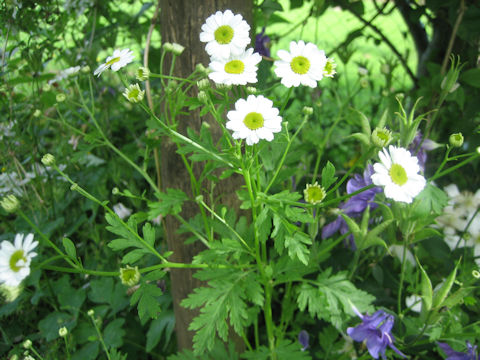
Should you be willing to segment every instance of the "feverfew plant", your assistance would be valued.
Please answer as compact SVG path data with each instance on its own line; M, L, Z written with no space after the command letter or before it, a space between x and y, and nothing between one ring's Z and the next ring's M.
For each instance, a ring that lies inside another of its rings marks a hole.
M95 358L122 359L160 354L171 359L215 358L222 359L365 359L446 356L451 359L478 356L473 336L460 342L453 336L466 326L471 334L480 334L476 323L480 226L478 195L460 191L457 185L444 186L444 177L480 158L478 151L462 153L469 136L454 134L442 143L432 142L431 104L405 96L394 101L392 82L393 60L381 71L388 85L380 90L368 63L356 64L360 77L349 83L346 65L351 54L338 48L331 58L320 47L324 40L287 39L289 47L275 51L278 39L263 28L253 41L243 16L225 8L207 17L197 35L209 56L208 69L200 63L189 76L176 76L181 57L188 56L189 49L173 41L157 45L158 62L148 61L148 46L142 66L137 62L131 74L124 67L135 62L136 47L115 50L102 64L80 71L80 64L39 79L45 83L36 86L49 105L35 104L25 111L31 127L47 124L57 132L51 137L70 139L49 144L46 130L38 131L42 151L32 151L33 170L41 179L27 173L29 156L1 173L28 180L17 184L21 191L2 184L2 216L7 220L0 248L0 293L9 304L0 308L0 317L14 316L27 305L47 307L24 348L40 359L51 343L58 358ZM179 309L192 310L193 320L187 325L194 338L192 349L175 354L174 326ZM191 259L182 259L179 251L167 247L167 237L174 233L197 250ZM175 282L175 273L189 271L201 284L179 299L177 292L188 284ZM440 91L443 104L458 78L459 62L454 62ZM183 166L186 173L169 182L163 178L173 164ZM14 236L9 231L16 227L36 233ZM366 92L374 110L357 102ZM376 102L371 88L389 99ZM26 141L12 143L9 154ZM106 70L114 71L108 78L98 79ZM8 355L20 353L16 343ZM265 13L267 23L276 17ZM227 192L222 189L227 181L231 186Z

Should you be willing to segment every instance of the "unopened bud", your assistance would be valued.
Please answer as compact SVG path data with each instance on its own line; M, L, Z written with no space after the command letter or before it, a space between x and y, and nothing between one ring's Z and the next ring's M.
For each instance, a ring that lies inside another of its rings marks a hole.
M22 345L24 349L30 349L32 346L32 341L29 339L28 339L24 341Z
M449 138L449 142L452 147L460 147L463 145L464 139L462 133L453 133L455 134L451 134Z
M95 310L92 309L88 310L87 314L89 317L93 317L94 315L94 311Z
M15 212L18 208L19 206L19 202L16 196L14 195L6 195L0 202L0 204L5 211L11 213Z
M120 193L120 189L119 191L118 187L114 187L112 190L112 194L115 195L119 194Z
M139 67L137 70L136 75L136 79L140 81L145 81L149 79L150 73L149 69L145 67Z
M373 131L371 135L371 140L374 145L382 148L387 146L391 141L392 140L391 131L386 128L380 128L376 127Z
M87 66L83 66L81 69L81 72L85 74L90 73L91 69L90 70L90 66L86 65Z
M253 95L257 94L257 89L255 87L249 86L250 87L246 87L246 90L247 94Z
M185 48L185 47L177 43L173 43L172 46L172 50L173 54L177 55L178 56L182 54Z
M162 46L164 50L164 51L168 52L172 52L173 50L173 45L169 42L165 42Z
M65 327L63 327L59 329L59 336L62 337L66 337L68 333L68 329Z
M49 84L45 84L42 88L43 91L47 92L51 90L52 88L53 87Z
M313 113L313 109L312 107L304 106L302 110L302 113L305 115L312 115Z
M42 110L36 109L33 114L33 117L37 118L41 116L42 112L40 111Z
M128 287L134 286L139 282L140 278L140 273L137 266L133 268L127 265L127 267L125 268L120 268L120 276L119 276L123 285L130 286Z
M476 278L476 279L480 279L480 272L477 270L473 270L472 272L472 276Z
M208 103L208 96L206 92L204 91L199 91L198 95L197 96L198 99L201 103L206 104Z
M41 160L42 164L44 164L46 166L51 166L55 164L55 158L52 154L48 153L44 155Z
M62 93L58 94L56 96L56 101L59 103L64 102L66 99L66 95Z
M210 87L210 81L207 79L204 79L197 81L197 86L199 90L203 90L204 91L209 89Z
M198 195L195 199L196 202L201 203L204 201L203 195Z

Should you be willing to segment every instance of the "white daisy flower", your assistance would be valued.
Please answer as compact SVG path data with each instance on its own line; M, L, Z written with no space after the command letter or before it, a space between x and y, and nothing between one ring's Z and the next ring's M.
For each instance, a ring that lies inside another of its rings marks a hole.
M14 244L4 240L0 245L0 282L8 286L18 286L24 278L26 278L30 273L30 265L31 259L37 255L36 253L31 251L38 245L38 241L33 241L33 234L29 234L24 238L24 234L17 234L15 238Z
M123 220L125 218L130 216L132 212L132 210L124 206L123 203L120 202L113 206L113 209L116 214L119 218Z
M226 128L233 131L232 137L235 139L246 139L247 145L252 145L258 143L260 139L264 139L268 141L273 141L273 133L281 132L281 123L282 119L279 115L279 110L273 107L273 102L261 95L257 96L253 95L249 95L246 99L239 99L235 104L235 110L228 111L227 116L229 120L226 124Z
M231 10L227 10L223 13L219 11L207 18L205 24L201 26L202 31L200 34L200 42L207 42L205 49L210 56L218 58L229 58L231 54L238 55L242 53L251 41L249 35L250 27L240 14L234 15Z
M133 61L134 57L133 51L128 49L118 50L119 49L114 50L113 55L108 57L107 58L105 63L101 65L94 71L94 75L100 76L104 71L110 68L111 70L116 71L125 66Z
M257 53L253 53L254 50L251 48L239 55L232 55L226 59L212 58L209 68L213 71L207 76L217 84L236 85L245 85L248 83L257 83L257 64L261 61L262 57Z
M306 44L302 41L296 42L292 41L290 44L290 52L283 50L278 50L277 55L281 60L275 61L275 74L281 78L281 83L287 87L298 87L300 84L314 88L317 86L317 82L323 78L327 59L323 50L319 50L315 44L311 43Z
M386 148L378 154L381 162L374 164L374 169L375 173L371 176L372 181L375 185L384 186L384 192L386 197L400 202L411 203L414 197L420 193L426 185L426 181L424 177L418 173L420 170L417 157L411 155L408 150L390 145L388 152Z

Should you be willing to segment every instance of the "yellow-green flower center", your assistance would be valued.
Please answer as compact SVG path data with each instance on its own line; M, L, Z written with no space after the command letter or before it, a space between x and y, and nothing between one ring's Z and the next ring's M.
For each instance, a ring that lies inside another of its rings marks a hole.
M293 58L290 64L292 71L298 74L303 75L307 73L310 67L310 62L306 57L300 56L296 56L298 57Z
M232 74L242 74L244 70L245 67L243 62L240 60L233 60L226 63L224 68L225 70L225 72Z
M129 99L134 99L136 100L138 98L140 90L136 88L133 88L129 90L128 95Z
M384 142L390 141L389 140L390 138L389 133L385 132L386 131L379 130L376 134L377 137Z
M263 127L264 123L264 119L262 115L259 113L255 112L251 112L245 116L244 121L243 121L247 128L251 130L255 130Z
M220 44L229 44L231 41L233 37L234 33L233 29L229 26L228 25L224 25L217 28L214 33L215 40Z
M407 182L408 178L405 170L401 165L393 163L389 171L389 174L391 178L394 183L400 186L404 185Z
M312 185L307 185L307 187L304 191L304 195L305 199L308 203L315 204L320 203L326 197L326 193L323 187L316 183Z
M120 61L120 57L115 57L117 58L114 58L110 60L105 64L107 65L111 65L119 61Z
M20 271L22 267L17 265L17 263L21 260L23 260L23 262L26 262L27 260L24 255L24 251L22 250L18 250L14 252L10 258L9 262L9 266L12 271L16 272Z

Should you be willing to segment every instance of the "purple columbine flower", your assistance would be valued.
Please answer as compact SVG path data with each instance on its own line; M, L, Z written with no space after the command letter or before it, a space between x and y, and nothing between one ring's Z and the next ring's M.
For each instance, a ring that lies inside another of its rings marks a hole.
M309 335L307 331L303 330L301 330L298 336L298 340L302 346L302 347L301 351L305 351L309 346Z
M416 135L412 142L409 146L408 149L412 155L417 157L421 170L423 171L425 170L425 166L427 159L427 153L425 152L435 149L438 145L433 141L429 139L425 139L422 143L423 136L421 132L417 131Z
M449 345L445 343L437 342L438 346L443 350L448 357L444 360L480 360L480 355L477 355L476 350L477 350L477 346L472 346L472 344L471 343L467 341L467 353L459 352L453 350Z
M376 194L383 191L381 187L374 187L351 197L347 202L340 204L339 208L342 209L343 213L350 217L360 217L369 205L371 209L375 209L378 205L373 202ZM371 175L374 173L373 166L368 164L362 175L356 174L347 183L347 193L350 194L372 184ZM338 231L340 231L342 235L348 232L349 228L344 219L339 215L336 220L323 227L322 232L322 239L328 238ZM355 250L356 248L353 237L351 234L348 239L351 247Z
M254 52L256 52L263 56L268 57L270 57L270 39L268 35L265 35L265 27L263 27L261 33L257 34L255 38L255 43Z
M354 311L363 321L361 324L353 328L351 327L347 328L347 333L354 341L363 342L365 341L368 350L370 354L374 359L378 359L381 354L382 359L386 359L385 353L387 346L393 349L396 353L405 358L407 357L393 345L394 339L391 330L394 324L394 317L381 310L379 310L372 315L363 315L352 305Z

